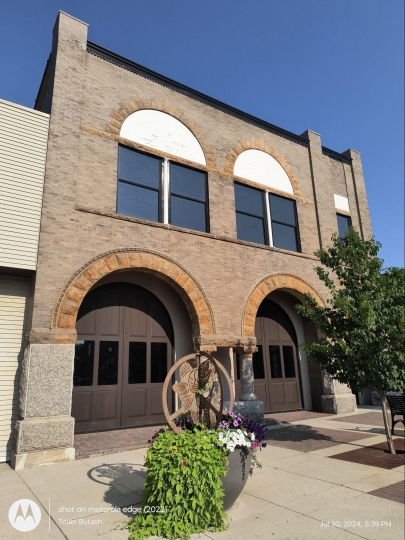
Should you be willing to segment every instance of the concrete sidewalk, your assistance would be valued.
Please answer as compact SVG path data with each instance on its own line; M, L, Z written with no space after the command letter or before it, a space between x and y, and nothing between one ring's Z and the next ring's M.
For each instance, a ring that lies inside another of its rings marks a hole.
M244 491L230 512L230 528L223 533L199 535L201 539L236 540L294 539L301 540L361 538L396 540L404 538L404 504L385 498L386 486L401 486L404 479L404 465L389 470L332 458L333 455L377 444L385 440L379 417L371 414L379 411L375 408L363 408L347 415L303 419L293 422L270 426L268 446L259 455L259 460L263 465L248 481ZM141 449L14 472L7 464L0 464L0 539L57 540L61 539L76 540L86 539L123 540L128 538L128 532L122 528L129 518L125 508L140 503L146 471L143 466L145 449ZM39 505L42 515L41 523L31 532L19 532L10 525L8 514L10 506L19 499L30 499ZM397 437L403 437L404 431L398 428Z

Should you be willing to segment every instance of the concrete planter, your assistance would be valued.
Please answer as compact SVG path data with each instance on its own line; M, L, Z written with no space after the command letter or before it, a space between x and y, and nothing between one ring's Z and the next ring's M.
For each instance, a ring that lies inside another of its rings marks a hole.
M251 466L251 456L245 451L238 449L228 454L228 458L229 468L227 474L222 479L223 488L225 492L224 499L224 510L227 511L232 507L242 491L247 481Z

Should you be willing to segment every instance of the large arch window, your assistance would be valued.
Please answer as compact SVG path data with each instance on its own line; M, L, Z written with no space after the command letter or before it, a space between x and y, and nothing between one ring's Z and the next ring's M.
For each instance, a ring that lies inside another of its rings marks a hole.
M168 159L154 156L136 151L123 146L119 146L117 213L152 221L165 223L203 232L209 232L208 215L207 176L205 172L175 163Z
M299 252L300 248L295 201L239 183L234 182L237 232L238 239L288 250Z
M209 232L208 213L207 175L204 171L198 170L198 166L206 166L205 156L199 142L190 130L181 122L172 116L161 111L147 109L136 112L128 116L123 123L120 133L121 137L150 148L196 164L196 168L180 165L171 159L161 158L131 149L123 146L119 146L117 213L157 222L165 223L203 232Z
M300 251L296 205L294 200L271 193L268 189L275 189L280 192L293 194L292 184L287 174L281 165L271 155L259 150L252 149L242 152L235 161L234 175L241 178L255 182L255 184L263 186L263 189L254 188L238 182L234 182L237 232L238 239L276 247L296 252Z

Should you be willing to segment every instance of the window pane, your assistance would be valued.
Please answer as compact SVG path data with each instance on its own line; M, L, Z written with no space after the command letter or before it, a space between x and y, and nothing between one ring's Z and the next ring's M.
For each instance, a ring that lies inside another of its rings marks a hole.
M237 380L240 380L240 366L239 361L240 363L240 357L238 353L236 356L236 368Z
M91 386L93 382L94 354L94 341L76 341L75 348L74 369L73 382L74 386Z
M284 368L285 378L293 378L296 376L295 371L293 348L292 346L283 346L283 350Z
M173 225L199 231L206 232L206 225L205 204L193 201L172 195L171 198L171 206L170 210L171 218L170 222Z
M270 200L270 211L272 220L291 225L296 226L295 211L295 203L293 200L285 199L285 198L270 194L269 198Z
M257 243L261 244L265 244L264 223L263 219L250 216L244 214L236 213L237 233L237 237L238 239Z
M160 185L161 167L161 160L123 147L119 147L119 178L154 188L159 189Z
M256 216L263 217L263 205L262 192L259 190L242 185L243 184L234 183L235 195L235 202L236 210L241 212L245 212Z
M99 361L98 376L98 385L113 385L117 384L118 372L118 354L119 342L115 341L100 341Z
M140 218L152 221L159 221L159 192L150 189L144 188L123 182L118 182L118 196L117 213Z
M253 354L253 359L252 357L253 365L254 379L264 379L265 377L264 365L263 358L263 352L262 347L263 346L259 345L257 346L258 350L257 352Z
M170 163L170 185L171 193L174 193L199 200L205 203L206 199L206 174L189 168Z
M347 230L351 225L351 221L350 217L337 214L338 230L340 238L344 237Z
M277 346L269 346L270 357L271 371L271 377L274 379L278 378L282 378L281 356L280 355L280 348L277 344Z
M129 356L128 379L128 384L141 384L146 383L146 342L129 342Z
M276 223L272 223L273 241L274 246L279 248L288 250L293 251L298 251L296 235L296 231L295 227L291 227L289 226Z
M158 343L154 342L156 343L151 343L151 383L163 383L167 374L167 343Z

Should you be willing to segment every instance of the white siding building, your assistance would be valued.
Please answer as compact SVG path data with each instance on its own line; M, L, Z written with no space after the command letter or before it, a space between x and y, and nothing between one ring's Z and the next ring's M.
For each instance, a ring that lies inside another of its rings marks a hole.
M12 447L11 434L17 417L20 371L22 357L26 308L30 284L36 271L37 256L48 133L49 115L18 105L0 99L0 292L0 461L10 460Z

